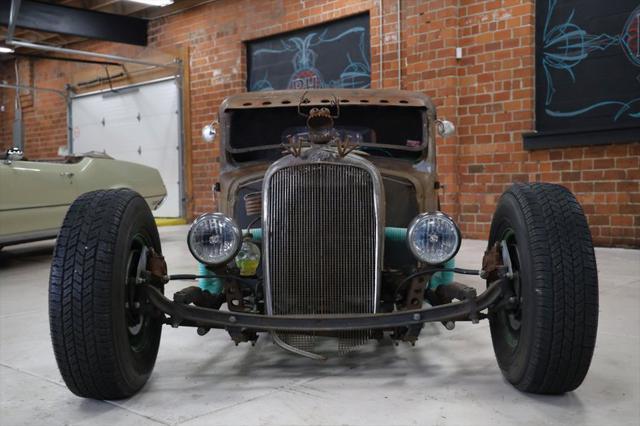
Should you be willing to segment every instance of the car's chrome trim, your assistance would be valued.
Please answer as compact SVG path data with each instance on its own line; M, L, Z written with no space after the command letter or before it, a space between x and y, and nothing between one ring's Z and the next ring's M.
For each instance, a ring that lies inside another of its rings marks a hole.
M27 232L23 233L0 236L0 246L4 246L27 243L32 242L56 238L58 234L59 228L53 228L55 229L50 229L33 232Z
M29 210L47 208L64 207L64 206L68 207L71 205L68 203L61 203L61 204L39 205L23 207L10 208L6 209L0 209L0 212L6 212L24 210Z
M455 249L450 256L443 261L438 263L431 263L424 261L425 263L434 264L432 265L444 264L456 256L461 246L462 238L462 234L458 225L453 218L443 212L438 210L438 211L420 213L411 221L407 229L407 236L406 240L407 246L416 259L421 260L415 247L412 243L412 237L419 222L425 217L434 216L442 217L450 221L453 225L456 232L458 241Z

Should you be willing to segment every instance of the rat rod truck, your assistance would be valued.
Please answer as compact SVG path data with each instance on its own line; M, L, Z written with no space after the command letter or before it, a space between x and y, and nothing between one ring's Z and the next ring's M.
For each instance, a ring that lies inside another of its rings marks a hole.
M213 329L226 330L235 343L253 342L265 331L283 349L315 359L350 351L372 338L416 343L425 322L440 322L450 331L458 321L489 321L495 356L503 374L516 388L530 393L557 394L576 389L586 376L594 350L598 315L598 281L591 235L580 204L566 188L548 183L514 183L500 197L493 217L486 252L477 254L481 270L456 269L453 260L461 244L461 234L453 218L440 211L438 178L436 172L436 133L445 136L453 132L452 123L437 119L435 105L423 94L402 91L325 89L309 91L283 91L239 94L223 101L218 120L203 129L203 137L210 142L220 133L220 181L213 187L218 211L201 215L191 224L187 246L202 267L192 275L168 275L155 222L143 197L128 189L89 192L79 197L70 208L59 234L52 263L49 292L51 337L60 372L71 392L84 397L108 399L129 397L142 388L153 370L163 325L195 327L201 336ZM482 291L451 280L452 273L476 275L486 283ZM188 287L167 298L163 286L171 280L199 280L199 285Z

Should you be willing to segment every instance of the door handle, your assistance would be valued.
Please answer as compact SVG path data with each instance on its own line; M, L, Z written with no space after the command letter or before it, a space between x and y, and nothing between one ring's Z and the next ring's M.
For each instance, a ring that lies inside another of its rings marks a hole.
M60 176L69 177L67 178L71 178L75 175L74 174L73 172L60 172Z

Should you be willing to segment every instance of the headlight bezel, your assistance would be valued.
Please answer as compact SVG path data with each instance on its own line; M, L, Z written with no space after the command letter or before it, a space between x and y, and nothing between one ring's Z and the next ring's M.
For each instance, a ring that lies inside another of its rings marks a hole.
M189 250L194 258L199 262L209 266L218 266L226 264L234 259L241 247L242 243L242 231L234 219L220 212L214 212L210 213L204 213L197 217L192 223L187 236L187 243ZM202 258L195 250L192 243L192 239L193 233L197 226L206 219L212 218L213 217L220 220L230 227L234 238L232 249L224 259L216 262L211 262L210 260Z
M430 212L424 212L419 214L412 220L407 229L407 234L406 239L408 248L417 260L432 265L438 265L443 264L455 257L460 248L462 240L462 236L459 228L456 222L448 215L440 211L434 211ZM435 262L435 263L424 258L420 253L413 242L413 236L417 228L423 221L432 217L436 217L450 222L453 226L457 240L457 243L455 248L448 257L441 261Z

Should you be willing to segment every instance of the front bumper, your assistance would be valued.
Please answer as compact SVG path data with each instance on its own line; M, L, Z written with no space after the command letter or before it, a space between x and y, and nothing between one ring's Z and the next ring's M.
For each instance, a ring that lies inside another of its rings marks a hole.
M169 300L156 288L150 285L145 286L149 301L158 310L166 315L165 322L175 327L184 326L230 329L244 329L254 331L294 331L305 332L316 331L323 332L372 329L391 329L410 326L427 322L464 321L475 321L481 316L481 312L496 303L502 294L507 278L501 278L490 283L485 291L477 296L471 297L463 301L453 302L418 310L376 314L327 315L317 316L273 316L226 311L183 304Z

